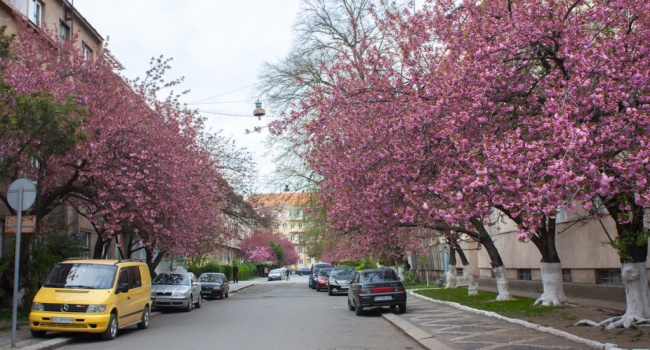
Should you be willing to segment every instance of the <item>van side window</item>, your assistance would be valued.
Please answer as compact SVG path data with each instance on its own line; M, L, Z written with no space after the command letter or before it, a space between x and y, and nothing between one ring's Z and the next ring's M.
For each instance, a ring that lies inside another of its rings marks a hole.
M137 288L142 286L142 283L140 269L138 266L131 266L129 268L130 284L130 288Z
M128 269L127 268L123 268L119 270L118 286L120 286L125 283L129 285L129 289L131 287L129 283L128 273Z

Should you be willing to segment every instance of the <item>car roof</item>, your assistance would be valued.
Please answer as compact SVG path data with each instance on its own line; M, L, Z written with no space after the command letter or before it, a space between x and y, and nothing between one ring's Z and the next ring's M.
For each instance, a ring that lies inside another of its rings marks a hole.
M66 264L88 264L107 265L130 264L144 264L144 262L131 260L119 260L111 259L113 260L99 259L77 259L71 258L73 259L67 259L59 263Z

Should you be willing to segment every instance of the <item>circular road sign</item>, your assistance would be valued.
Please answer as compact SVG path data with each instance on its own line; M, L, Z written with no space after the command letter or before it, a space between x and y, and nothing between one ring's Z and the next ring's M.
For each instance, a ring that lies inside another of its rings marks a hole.
M32 181L25 178L21 178L14 181L10 186L7 193L7 199L11 207L16 210L21 212L30 208L34 203L36 196L36 188ZM19 208L19 193L22 188L22 208Z

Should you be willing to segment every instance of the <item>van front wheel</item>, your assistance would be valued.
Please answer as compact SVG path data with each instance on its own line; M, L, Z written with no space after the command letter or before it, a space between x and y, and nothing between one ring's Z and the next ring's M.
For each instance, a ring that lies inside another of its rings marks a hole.
M149 327L150 315L149 307L147 306L144 307L141 320L142 321L137 324L138 329L146 329Z
M30 330L32 337L37 338L41 338L45 336L46 335L46 331L40 331Z
M106 331L102 334L102 338L105 340L113 340L117 336L118 328L118 324L117 319L115 313L111 313Z

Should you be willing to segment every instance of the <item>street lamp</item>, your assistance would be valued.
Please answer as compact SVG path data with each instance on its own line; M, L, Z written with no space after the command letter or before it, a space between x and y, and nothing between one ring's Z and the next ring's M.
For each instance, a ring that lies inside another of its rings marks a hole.
M253 112L254 116L257 116L260 121L261 119L261 117L265 115L265 111L262 107L262 104L258 99L255 103L255 109Z

